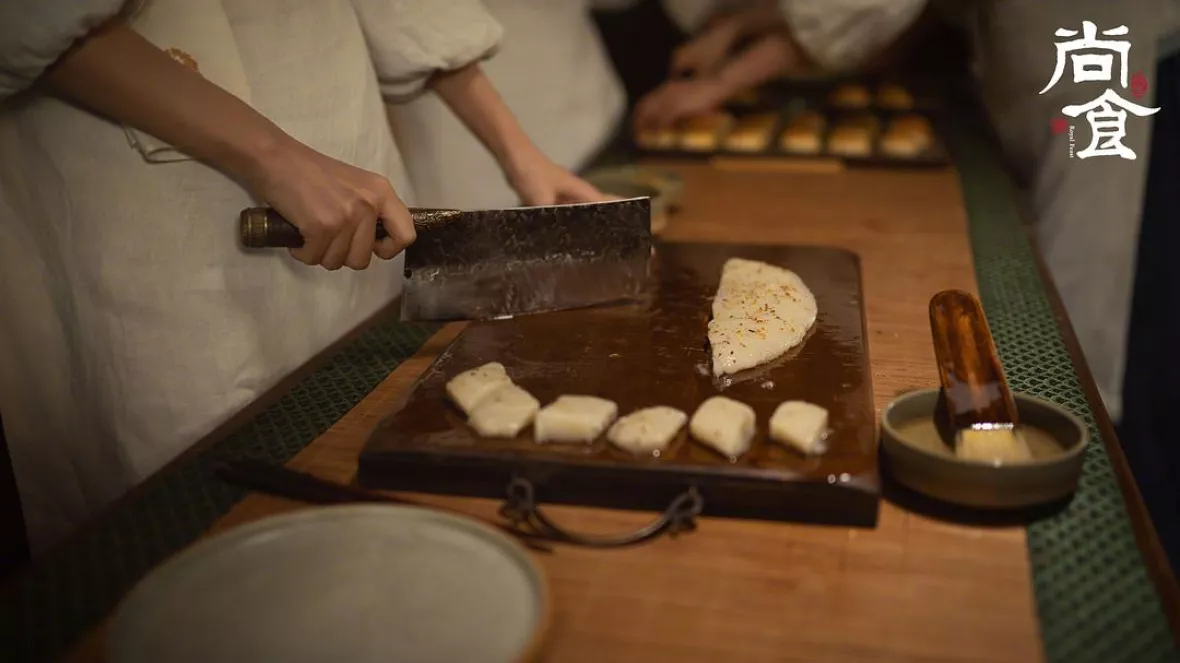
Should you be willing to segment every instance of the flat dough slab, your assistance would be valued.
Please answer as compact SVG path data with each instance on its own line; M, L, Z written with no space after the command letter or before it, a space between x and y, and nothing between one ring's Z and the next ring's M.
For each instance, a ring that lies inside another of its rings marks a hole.
M712 304L713 317L708 326L708 338L712 351L713 375L721 376L752 368L776 359L801 343L816 321L817 307L814 295L798 275L787 269L764 263L740 258L732 258L724 264L718 289Z
M607 433L608 440L615 445L627 451L638 454L651 454L665 450L689 419L683 411L667 406L654 406L635 411L617 420L610 428Z
M736 459L749 450L756 428L756 414L749 405L721 396L714 396L702 403L693 415L689 423L689 431L694 439L714 449L729 458Z
M446 385L446 392L448 396L463 412L469 416L481 401L502 386L511 382L503 365L497 362L491 362L466 371L449 380Z
M540 442L591 442L598 438L616 418L618 409L617 404L612 401L594 396L576 395L563 395L537 413L534 423L535 441Z
M482 437L504 438L514 438L532 422L540 407L539 401L522 388L511 382L502 383L482 400L468 416L468 424Z
M778 406L770 419L769 426L770 435L773 440L791 447L807 455L817 455L827 450L824 439L828 424L828 411L820 406L804 401L785 401Z

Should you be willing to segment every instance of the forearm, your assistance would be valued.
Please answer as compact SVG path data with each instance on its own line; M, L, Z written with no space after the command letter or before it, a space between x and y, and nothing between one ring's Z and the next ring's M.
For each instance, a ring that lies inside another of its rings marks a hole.
M791 39L783 33L776 33L762 38L730 61L718 73L716 78L726 98L743 90L756 87L770 80L804 66L805 62L801 52Z
M503 168L509 169L521 155L532 147L532 143L525 133L512 113L478 65L472 64L455 71L436 74L431 80L429 85L460 120L493 155Z
M47 72L44 80L53 92L112 119L148 133L240 180L251 180L262 162L283 145L294 141L275 125L237 98L176 61L117 19L94 31L64 55Z

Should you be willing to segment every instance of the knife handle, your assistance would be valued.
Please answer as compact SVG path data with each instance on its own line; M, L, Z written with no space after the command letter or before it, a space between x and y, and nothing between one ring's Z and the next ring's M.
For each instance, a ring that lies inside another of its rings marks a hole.
M298 248L303 246L304 240L297 227L271 207L257 207L243 210L239 218L240 241L245 248ZM462 213L458 210L448 209L408 208L416 231L420 233L442 227L458 219ZM389 236L379 219L376 228L375 238L379 240Z

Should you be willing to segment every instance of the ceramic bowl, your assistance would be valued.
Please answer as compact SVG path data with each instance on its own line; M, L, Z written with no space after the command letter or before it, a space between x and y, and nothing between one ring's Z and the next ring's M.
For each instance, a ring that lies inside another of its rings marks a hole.
M899 482L918 492L942 501L967 507L987 509L1018 509L1047 503L1069 497L1077 489L1089 436L1088 430L1081 420L1056 404L1027 395L1013 394L1022 426L1034 427L1049 434L1061 447L1061 453L1025 463L1002 465L959 459L948 453L938 453L916 443L898 428L915 419L933 417L939 394L938 388L908 393L894 400L883 413L881 424L881 448L887 470Z

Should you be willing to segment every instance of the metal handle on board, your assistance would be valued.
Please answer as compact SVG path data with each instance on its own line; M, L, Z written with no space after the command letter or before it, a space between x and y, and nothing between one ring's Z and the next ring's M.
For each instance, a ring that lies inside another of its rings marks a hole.
M696 518L703 511L704 501L696 488L692 487L675 497L658 519L633 532L615 535L593 535L571 532L559 526L545 515L536 499L536 492L532 483L526 479L518 476L512 478L507 487L507 498L499 514L509 520L513 526L526 528L548 539L584 546L602 548L624 547L657 538L664 534L674 537L681 533L696 530Z

